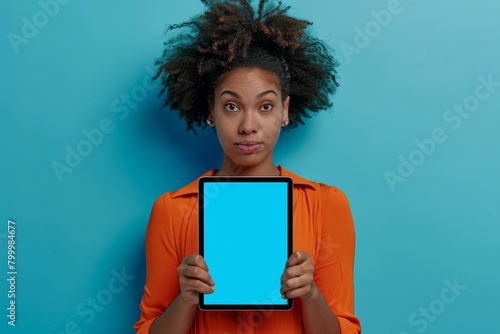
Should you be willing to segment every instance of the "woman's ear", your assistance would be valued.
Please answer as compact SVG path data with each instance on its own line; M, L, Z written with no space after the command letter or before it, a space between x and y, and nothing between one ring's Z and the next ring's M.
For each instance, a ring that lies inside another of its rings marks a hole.
M288 125L289 123L289 112L288 114L289 108L290 96L286 96L288 97L283 101L283 114L282 119L283 121L282 126L284 127Z
M215 123L213 115L213 104L209 99L208 104L209 108L208 109L207 124L212 127L215 127Z

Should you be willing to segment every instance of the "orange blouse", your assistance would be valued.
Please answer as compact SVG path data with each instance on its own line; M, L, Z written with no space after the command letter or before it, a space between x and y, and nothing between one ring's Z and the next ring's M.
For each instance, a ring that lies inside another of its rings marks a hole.
M294 182L294 210L293 251L303 250L311 256L315 268L314 277L315 282L331 309L339 319L342 334L357 334L361 332L360 323L354 312L354 292L353 273L355 242L354 226L347 198L338 188L307 180L278 166L281 176L290 176ZM146 277L145 292L140 304L141 312L140 318L134 326L137 334L147 334L153 321L165 311L180 293L177 268L186 256L198 253L198 179L176 191L165 193L157 199L153 206L146 234ZM191 330L192 334L303 334L300 299L294 301L294 308L290 311L202 311L197 309L195 319ZM202 176L212 176L217 171L213 168Z

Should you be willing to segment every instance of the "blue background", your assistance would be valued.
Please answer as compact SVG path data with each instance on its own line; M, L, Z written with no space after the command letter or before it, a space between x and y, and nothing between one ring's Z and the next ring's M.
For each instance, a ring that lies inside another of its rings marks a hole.
M271 301L275 295L279 295L281 274L288 258L288 198L287 183L230 182L228 183L207 183L212 186L219 187L215 196L205 195L204 216L204 258L209 268L211 276L215 283L215 292L204 296L205 304L237 304L241 305L260 304L287 304L287 300L281 299Z
M356 312L368 334L461 333L496 331L500 306L500 215L498 210L500 157L500 89L481 86L480 77L500 82L500 46L497 41L499 1L489 0L386 1L343 2L327 0L292 1L293 12L314 22L314 31L337 50L341 85L332 110L310 120L306 126L283 135L276 150L275 162L307 178L339 186L349 197L357 231L356 284ZM7 219L17 222L17 270L17 328L7 326L7 318L0 313L1 333L133 333L132 324L137 320L144 281L144 236L151 205L161 193L183 186L208 169L219 166L221 153L214 133L208 130L197 136L187 133L176 115L160 111L161 100L149 79L152 63L162 50L162 32L166 24L181 22L203 9L199 1L69 1L44 17L37 1L2 1L0 5L1 38L0 141L0 265L7 256ZM54 162L65 163L69 150L79 147L87 156L70 161L75 166L58 177L53 169ZM24 28L25 41L14 48L8 36L22 35L24 26L36 19L40 28ZM0 279L0 311L7 314L7 281ZM96 145L84 147L85 134L101 126L108 132L92 137ZM474 111L460 116L450 108L465 103ZM426 141L436 129L442 133L435 142ZM446 285L456 283L461 287L452 295ZM414 141L426 143L427 155ZM418 166L407 166L410 156ZM0 277L8 270L2 263Z

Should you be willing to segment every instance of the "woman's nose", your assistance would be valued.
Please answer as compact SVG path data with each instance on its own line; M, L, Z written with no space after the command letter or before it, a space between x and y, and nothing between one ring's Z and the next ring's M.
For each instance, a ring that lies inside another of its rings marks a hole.
M248 134L253 133L257 131L257 122L252 112L245 112L243 113L242 114L242 119L240 123L239 130L240 133Z

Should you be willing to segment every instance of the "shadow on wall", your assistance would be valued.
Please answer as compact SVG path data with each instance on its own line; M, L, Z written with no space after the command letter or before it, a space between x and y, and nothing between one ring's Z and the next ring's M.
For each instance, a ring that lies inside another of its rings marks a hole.
M168 179L172 181L176 187L180 187L192 181L202 173L212 168L219 168L222 158L222 151L218 142L215 131L211 128L197 129L198 134L186 130L186 125L184 119L180 119L177 113L167 108L161 108L161 104L165 98L160 97L149 110L143 113L142 128L144 135L149 137L151 141L155 141L164 147L165 156L163 162L167 162L165 172L169 174ZM180 179L175 176L175 172L179 172L183 176L189 175L187 179Z

